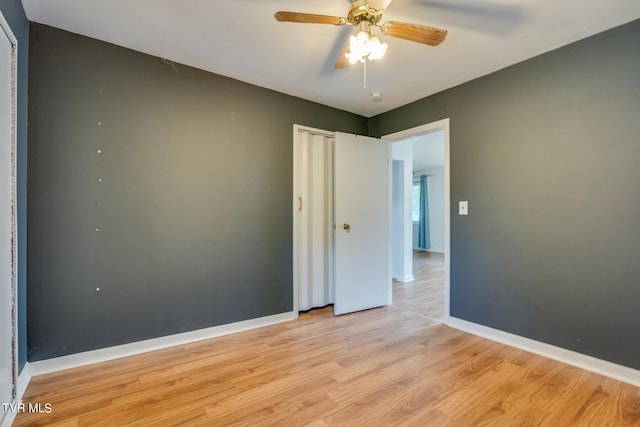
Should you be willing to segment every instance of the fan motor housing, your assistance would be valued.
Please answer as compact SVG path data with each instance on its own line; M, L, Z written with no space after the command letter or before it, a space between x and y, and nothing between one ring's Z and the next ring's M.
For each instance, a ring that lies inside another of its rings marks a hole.
M382 11L375 10L369 6L367 0L357 0L353 2L353 3L348 13L347 18L347 22L352 25L357 26L362 22L367 22L371 25L375 25L378 21L379 22L382 16Z

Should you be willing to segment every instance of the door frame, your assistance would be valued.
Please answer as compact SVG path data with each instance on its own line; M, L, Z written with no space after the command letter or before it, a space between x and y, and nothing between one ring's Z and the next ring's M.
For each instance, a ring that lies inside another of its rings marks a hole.
M293 309L296 319L299 315L300 304L299 301L301 278L301 248L308 243L305 235L302 230L297 212L300 208L299 204L301 203L299 199L300 190L298 181L302 166L299 162L300 153L299 140L298 136L300 131L304 131L323 136L335 139L338 132L324 130L302 125L293 124L293 167L292 204L293 226L293 255L292 259L293 289L292 293L293 303ZM387 230L387 239L389 243L389 249L387 255L388 266L387 271L388 290L387 295L388 305L392 303L392 292L391 243L391 161L391 143L380 138L381 141L387 143L388 157L388 202L389 208ZM330 241L332 245L331 252L331 256L335 256L334 247L336 237L332 235ZM333 218L331 229L332 233L335 231L335 218ZM335 193L335 181L334 186L332 193ZM335 287L335 276L332 280ZM331 273L335 274L333 268ZM333 173L333 167L332 170L328 173ZM333 292L335 297L335 288Z
M440 120L382 136L382 140L387 140L393 142L436 131L444 131L444 140L445 166L444 164L445 194L445 252L444 256L445 260L444 273L444 323L448 324L450 316L450 244L451 226L450 228L451 216L450 185L450 118Z
M18 347L17 343L18 337L17 327L18 309L17 293L18 273L17 256L18 252L17 215L17 110L17 89L18 77L17 72L18 50L18 42L10 27L0 11L0 29L6 36L11 46L11 51L9 60L11 65L11 87L10 91L11 101L10 111L11 119L10 163L9 168L11 176L10 204L11 208L10 218L11 224L11 292L12 298L11 303L12 311L11 316L12 354L12 399L14 404L17 396L18 366ZM8 416L9 412L2 415ZM5 420L1 416L0 420Z

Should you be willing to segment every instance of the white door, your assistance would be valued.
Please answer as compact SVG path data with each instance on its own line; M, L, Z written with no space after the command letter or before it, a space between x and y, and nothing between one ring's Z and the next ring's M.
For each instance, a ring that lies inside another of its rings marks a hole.
M335 296L334 313L338 315L391 304L390 229L391 196L390 191L390 143L379 139L336 132L335 141L335 193Z
M12 343L14 331L13 324L13 244L12 240L13 220L13 193L12 189L13 179L13 164L11 160L13 140L12 111L12 54L13 46L6 33L5 22L0 14L0 402L8 403L13 401L13 362L14 347ZM5 415L4 410L0 414L0 423Z
M333 161L334 133L316 129L294 126L294 209L293 213L294 225L294 297L297 289L297 311L303 311L334 303L333 242L334 223L333 198Z

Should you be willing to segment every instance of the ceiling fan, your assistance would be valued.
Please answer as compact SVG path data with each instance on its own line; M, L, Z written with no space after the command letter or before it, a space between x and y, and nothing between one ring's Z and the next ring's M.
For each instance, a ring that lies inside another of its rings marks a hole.
M338 26L351 25L357 27L357 33L350 38L345 45L335 65L335 69L341 69L357 62L380 59L384 54L387 47L387 43L380 43L379 39L372 35L372 28L377 27L385 35L433 46L439 45L446 37L448 31L414 24L391 21L380 24L384 9L390 4L392 0L354 0L345 18L341 17L303 13L280 11L275 14L275 19L280 22L331 24Z

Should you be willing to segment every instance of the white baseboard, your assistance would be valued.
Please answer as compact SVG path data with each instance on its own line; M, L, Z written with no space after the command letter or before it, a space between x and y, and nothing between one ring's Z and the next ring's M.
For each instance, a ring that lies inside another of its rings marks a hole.
M415 247L414 246L413 250L424 252L442 254L446 253L445 252L444 250L434 249L427 249Z
M4 409L0 409L0 421L0 427L11 427L17 415L17 411L10 411L4 412ZM16 402L12 402L10 403L14 403Z
M16 395L17 393L16 400L17 402L21 402L23 397L31 378L30 365L27 361L23 368L18 377Z
M25 365L19 374L17 381L16 391L16 395L15 399L10 403L13 404L21 403L26 389L29 383L31 376L28 362L26 362ZM0 427L10 427L13 423L19 411L9 411L5 412L3 411L4 418L0 415L1 422Z
M402 276L398 274L394 274L393 276L393 280L394 279L401 282L410 282L415 280L414 276L412 275L408 275Z
M586 355L545 343L488 327L454 317L449 317L448 326L479 336L552 359L636 386L640 388L640 370L635 369Z
M30 375L35 376L116 359L185 344L262 327L293 320L299 315L293 311L284 313L228 324L177 334L90 351L29 363Z

